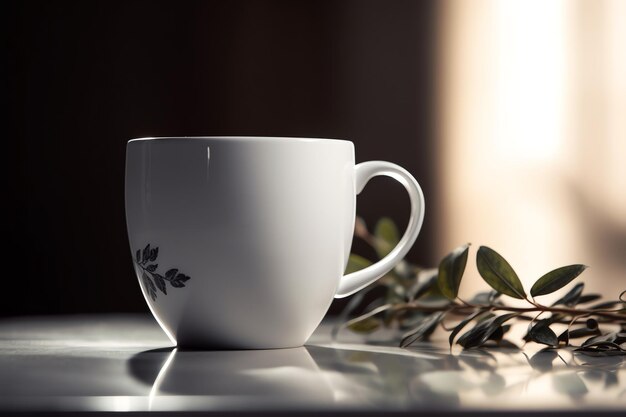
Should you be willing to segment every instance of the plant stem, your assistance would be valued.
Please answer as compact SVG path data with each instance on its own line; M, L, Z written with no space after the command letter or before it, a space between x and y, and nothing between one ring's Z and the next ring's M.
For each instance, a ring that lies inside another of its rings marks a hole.
M136 262L136 263L145 273L150 275L153 278L151 279L155 279L154 276L155 273L148 270L141 264Z
M135 263L145 272L150 274L151 275L153 274L145 268L141 263L137 262Z
M576 316L583 315L592 315L613 320L626 321L626 315L598 310L589 310L569 308L551 307L536 305L533 307L516 307L500 305L461 305L454 302L451 309L450 305L442 306L427 306L414 303L408 303L392 306L393 311L410 310L429 312L434 312L450 310L451 313L465 315L471 312L467 310L484 309L490 309L496 311L518 312L523 313L542 312L559 313Z

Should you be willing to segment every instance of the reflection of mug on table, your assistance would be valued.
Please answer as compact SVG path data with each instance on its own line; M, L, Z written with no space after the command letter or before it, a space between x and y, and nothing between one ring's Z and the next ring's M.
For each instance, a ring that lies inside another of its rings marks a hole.
M249 408L304 406L308 405L322 407L333 404L334 398L332 388L305 347L290 349L257 350L237 351L181 351L174 349L168 353L161 351L149 351L140 353L131 359L130 370L135 376L152 385L150 396L150 410L181 410L206 409L207 405L213 406L223 410L228 409L239 410ZM152 369L161 363L160 368Z

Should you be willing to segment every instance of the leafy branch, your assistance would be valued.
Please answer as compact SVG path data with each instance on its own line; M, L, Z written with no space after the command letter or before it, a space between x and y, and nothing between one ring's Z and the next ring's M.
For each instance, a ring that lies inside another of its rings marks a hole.
M443 258L437 268L425 269L411 264L405 260L375 284L354 295L340 315L340 321L333 331L334 338L343 327L359 333L371 333L383 327L396 329L402 332L399 346L406 347L418 341L427 340L439 325L450 332L449 343L451 348L456 343L466 349L494 345L513 344L504 338L515 321L529 321L524 341L539 343L554 348L573 345L571 340L587 338L575 351L597 356L626 355L626 290L616 300L602 301L600 294L583 294L584 283L578 283L559 299L550 305L541 304L536 298L550 294L566 286L584 272L587 267L579 264L566 266L550 271L538 279L527 293L514 269L500 254L487 246L480 246L476 253L476 267L483 280L491 287L491 291L479 293L467 301L460 298L458 294L469 256L470 247L469 243L455 249ZM399 240L399 234L395 225L389 218L383 218L377 224L373 234L369 232L363 220L358 218L354 234L369 244L380 259L393 249ZM346 273L355 271L373 264L368 259L351 254ZM527 302L528 306L520 307L506 304L502 300L503 295ZM379 295L367 305L363 306L368 294ZM554 330L559 325L566 328L558 335ZM362 311L357 317L347 320L356 311Z
M163 294L167 295L167 290L166 281L174 288L180 288L185 287L185 284L191 277L178 272L177 268L168 269L163 276L157 272L158 264L150 262L156 261L159 251L158 247L152 248L149 243L143 250L137 250L135 256L135 263L141 271L142 280L146 291L154 302L157 297L157 289L161 291Z

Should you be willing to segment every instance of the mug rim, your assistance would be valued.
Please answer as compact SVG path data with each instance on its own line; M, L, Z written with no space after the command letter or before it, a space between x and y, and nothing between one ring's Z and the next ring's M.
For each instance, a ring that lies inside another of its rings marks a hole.
M327 138L294 137L287 136L149 136L145 137L141 137L130 139L128 143L149 141L172 140L213 140L236 141L242 141L246 142L257 141L266 141L270 142L281 141L287 139L291 141L308 142L340 142L352 144L353 142L345 139Z

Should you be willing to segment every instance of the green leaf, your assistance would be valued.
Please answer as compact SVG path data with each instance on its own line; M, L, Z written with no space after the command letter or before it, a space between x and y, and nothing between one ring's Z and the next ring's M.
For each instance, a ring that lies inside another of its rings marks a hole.
M580 297L584 288L584 283L578 283L567 293L551 305L554 306L561 304L568 306L573 306L579 303Z
M597 341L599 342L587 343L582 346L582 347L587 348L604 348L608 350L617 349L626 352L626 349L622 348L620 345L614 342L602 341Z
M478 251L476 259L478 271L484 280L493 288L499 292L518 299L524 299L526 296L524 289L517 275L511 266L503 257L493 250L485 246L481 246Z
M602 348L586 347L582 347L574 350L573 352L583 354L587 356L598 357L624 356L626 356L626 351L619 349L613 349L609 350Z
M552 323L552 319L544 319L539 321L532 327L528 333L528 338L533 341L538 343L547 345L553 347L558 346L558 339L555 333L549 327Z
M428 316L418 324L415 328L404 334L403 338L400 344L401 347L406 347L419 340L425 340L433 333L437 326L444 316L444 312L437 312Z
M585 341L582 345L583 347L586 346L601 342L607 342L619 344L626 342L626 333L612 332L609 333L593 337Z
M480 346L489 340L493 333L497 331L503 323L514 317L519 315L519 313L510 313L490 318L482 321L473 328L464 334L458 339L457 343L467 349Z
M375 250L380 258L385 257L398 243L400 239L398 230L393 220L387 217L382 217L377 223L375 227L374 234L376 238Z
M531 290L531 295L534 297L549 294L565 286L583 272L588 267L584 265L576 264L558 268L544 275L536 281Z
M623 302L616 300L610 300L612 301L607 301L596 304L590 307L589 309L594 310L602 310L613 309L622 304Z
M596 336L595 336L585 341L582 346L575 350L575 352L591 356L603 357L612 356L621 356L626 355L626 349L622 348L621 345L626 342L626 333L614 332Z
M592 356L622 356L626 355L626 350L621 346L626 340L626 334L622 333L611 333L594 337L584 342L581 347L574 350L577 352Z
M358 255L354 254L350 254L348 262L346 269L345 274L347 274L355 272L365 268L373 263L371 261Z
M449 337L449 343L451 348L454 342L454 339L459 332L469 323L480 315L486 312L479 310L468 317L459 323L452 331Z
M351 331L358 333L365 333L363 334L371 333L381 327L381 322L379 319L372 317L368 317L363 320L353 323L347 326Z
M587 303L598 300L598 299L602 298L602 294L593 293L592 294L588 294L582 295L580 296L578 301L577 304L582 304Z
M465 269L467 261L469 248L469 244L467 244L457 248L447 255L439 264L438 283L440 289L443 295L452 300L453 300L457 297L459 288Z
M500 326L489 336L488 340L491 340L497 342L495 343L499 343L501 342L503 338L505 333L506 333L510 330L511 326L509 325L503 325L505 326Z
M600 334L598 329L592 329L585 327L579 328L568 331L568 330L563 331L558 337L558 341L562 341L569 344L569 340L579 338L591 336Z
M436 286L437 282L437 270L432 269L432 275L430 270L425 271L424 274L418 275L418 279L410 290L408 295L410 301L416 300L420 298L430 292L432 288Z

